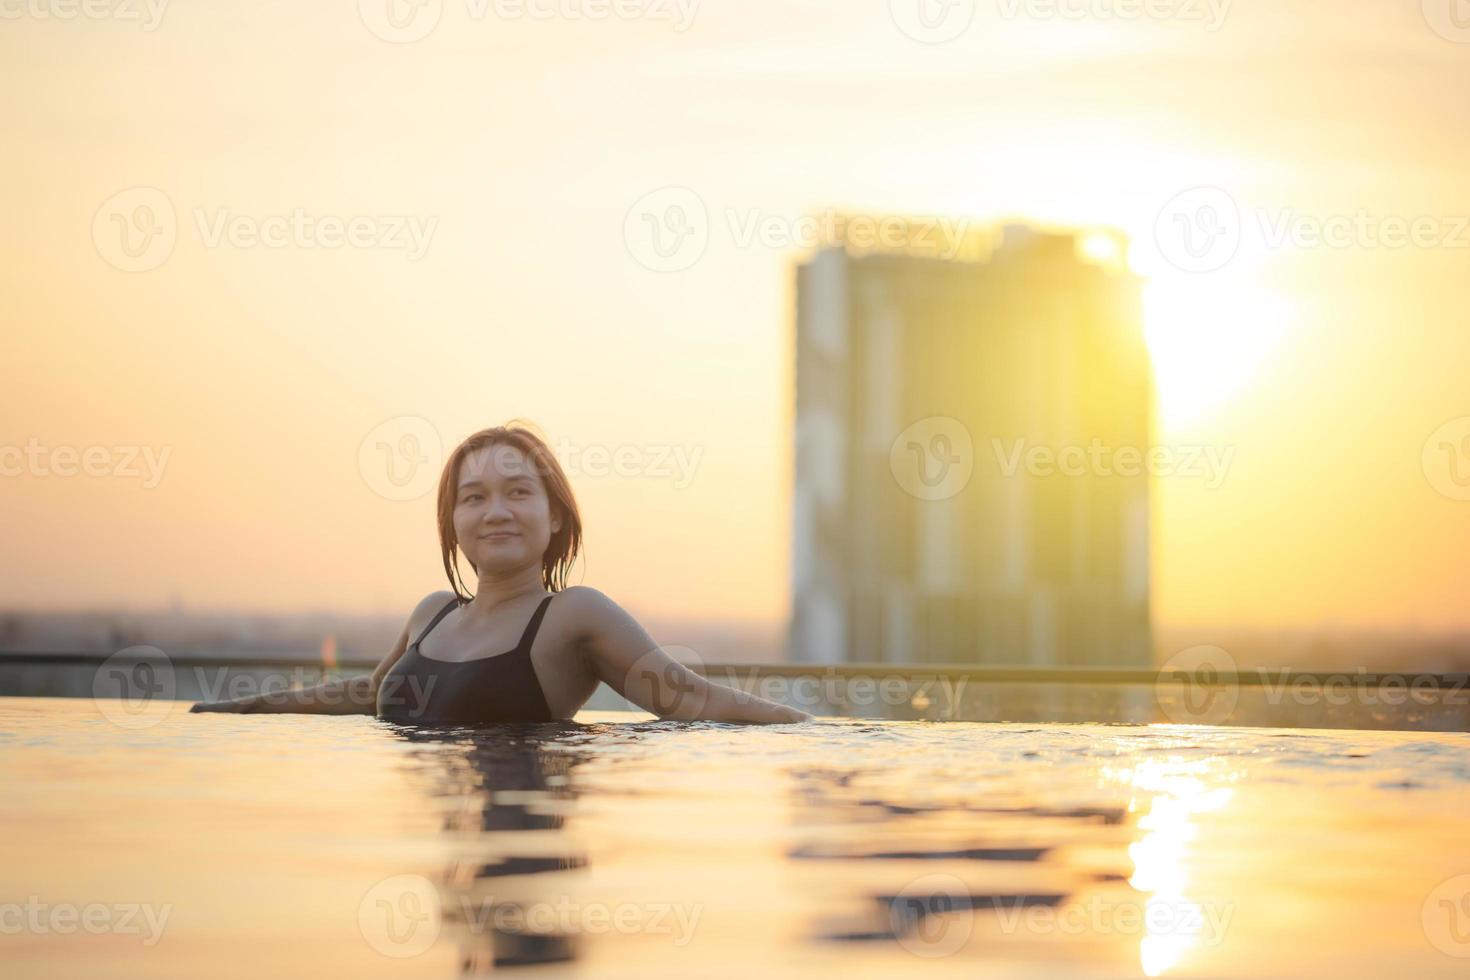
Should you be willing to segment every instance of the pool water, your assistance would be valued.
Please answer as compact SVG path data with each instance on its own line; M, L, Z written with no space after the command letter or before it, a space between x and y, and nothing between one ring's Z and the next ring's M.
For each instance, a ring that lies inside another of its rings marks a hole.
M575 724L476 730L405 728L366 717L188 715L185 704L139 721L106 701L0 698L0 943L8 976L166 977L311 975L372 976L807 977L981 976L1470 976L1470 736L1459 734L834 720L772 728L657 722L630 714L587 713Z

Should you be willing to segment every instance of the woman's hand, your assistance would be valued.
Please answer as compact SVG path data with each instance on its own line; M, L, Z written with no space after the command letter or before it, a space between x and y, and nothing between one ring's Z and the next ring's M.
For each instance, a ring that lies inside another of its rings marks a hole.
M255 694L229 700L197 703L190 708L190 712L247 713L301 713L338 715L345 714L375 714L376 687L371 676L355 676L345 678L330 678L310 687L295 687L281 691Z
M253 705L249 699L235 699L229 700L212 702L206 701L195 703L189 709L190 713L216 712L221 713L249 713L252 709Z
M778 704L776 707L781 720L777 723L799 723L808 722L814 720L814 716L809 713L793 707Z

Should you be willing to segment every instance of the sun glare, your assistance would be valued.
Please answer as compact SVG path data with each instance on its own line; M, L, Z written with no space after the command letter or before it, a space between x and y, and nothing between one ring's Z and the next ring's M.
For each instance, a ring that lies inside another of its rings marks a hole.
M1160 277L1148 281L1143 296L1145 334L1154 368L1161 424L1166 433L1207 422L1248 390L1263 365L1279 343L1288 324L1289 311L1282 296L1241 282L1211 282L1197 277Z

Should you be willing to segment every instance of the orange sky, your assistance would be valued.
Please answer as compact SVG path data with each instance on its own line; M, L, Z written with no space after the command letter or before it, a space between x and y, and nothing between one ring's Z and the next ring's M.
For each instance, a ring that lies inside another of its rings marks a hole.
M1151 277L1149 333L1157 355L1164 441L1235 448L1224 483L1161 479L1154 516L1154 614L1163 623L1470 625L1463 595L1470 503L1438 491L1420 452L1442 422L1470 415L1470 333L1464 316L1470 232L1434 247L1302 246L1263 240L1279 216L1435 216L1448 239L1456 216L1469 215L1470 47L1432 31L1418 3L1228 3L1218 31L1185 20L1049 19L982 2L966 31L944 44L921 44L899 30L883 2L697 4L684 31L665 21L472 17L477 6L445 0L437 28L413 44L378 39L350 5L166 6L155 31L112 20L16 18L0 29L0 60L14 97L0 105L6 144L0 250L7 384L0 388L0 446L145 447L168 455L163 477L19 475L0 478L1 596L16 606L157 606L176 596L193 607L394 613L441 584L430 495L398 502L374 493L358 467L361 441L385 419L424 417L447 442L518 415L577 448L633 446L646 470L663 451L694 461L692 476L572 474L589 529L584 581L643 613L776 619L786 615L789 570L791 268L801 249L739 242L727 216L790 219L818 209L1113 225L1132 237L1134 268ZM1161 259L1153 234L1161 206L1199 184L1227 188L1245 216L1239 253L1225 268L1191 275ZM708 248L691 268L660 274L639 264L623 236L630 205L666 184L693 188L712 215ZM93 239L113 195L136 186L161 190L173 211L174 248L156 268L127 273ZM313 219L369 217L381 239L395 215L431 229L422 247L326 247L308 237L271 247L213 235L233 218L249 227L298 211Z

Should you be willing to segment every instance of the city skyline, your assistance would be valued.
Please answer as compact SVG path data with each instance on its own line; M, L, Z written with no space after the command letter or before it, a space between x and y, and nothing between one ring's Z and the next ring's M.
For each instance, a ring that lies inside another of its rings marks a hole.
M188 11L188 45L158 44L184 12L170 9L152 34L90 21L7 23L0 50L28 96L0 108L14 149L6 165L18 195L0 247L12 379L0 394L0 446L170 450L160 483L148 490L141 452L132 477L16 475L0 481L0 529L9 544L0 597L15 608L155 607L177 595L188 608L402 614L424 593L443 586L429 502L386 500L361 478L358 450L375 427L396 418L427 418L446 442L518 416L577 447L684 449L694 476L582 477L576 484L589 525L587 562L573 578L650 613L784 621L789 596L791 269L805 257L801 220L828 212L1122 229L1144 288L1145 326L1158 377L1161 440L1230 458L1224 482L1168 477L1155 481L1151 600L1156 622L1447 629L1470 627L1461 594L1470 505L1457 496L1470 456L1447 425L1470 416L1460 369L1470 352L1463 316L1466 127L1445 126L1470 78L1462 47L1427 23L1419 5L1369 5L1349 19L1325 5L1235 5L1216 30L1181 22L1059 21L981 12L971 30L938 45L914 40L879 6L835 18L836 6L748 3L738 12L704 6L683 32L653 22L474 22L455 9L420 43L390 46L350 8L292 11L290 26L213 9ZM668 187L689 189L707 215L702 255L685 269L649 268L638 203ZM164 194L173 217L171 254L145 270L107 244L140 202L116 196L142 187ZM1158 238L1212 213L1226 253L1165 253ZM1341 79L1371 68L1372 85L1348 99Z
M840 244L820 252L798 270L796 472L794 496L792 658L806 662L1101 664L1149 664L1149 482L1141 450L1152 441L1152 378L1144 342L1138 280L1095 240L1121 245L1116 235L1051 233L1010 224L997 231L987 254L960 261L941 254L853 255ZM1096 452L1102 447L1139 456L1126 475Z

